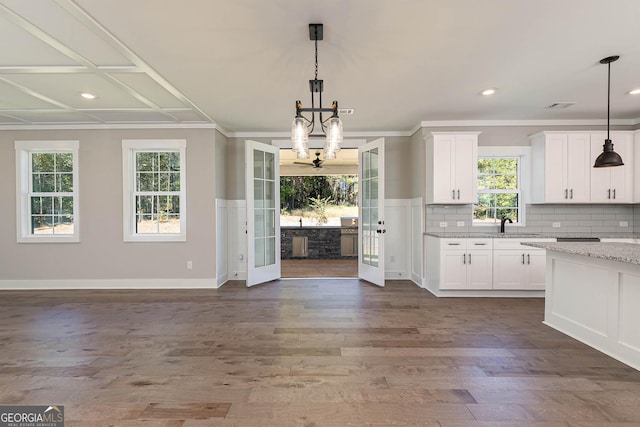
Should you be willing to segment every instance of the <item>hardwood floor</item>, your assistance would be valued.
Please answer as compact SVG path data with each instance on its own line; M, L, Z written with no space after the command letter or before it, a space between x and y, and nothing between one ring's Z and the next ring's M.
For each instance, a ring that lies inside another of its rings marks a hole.
M350 259L285 259L281 260L281 273L283 278L303 278L326 277L349 277L353 278L358 277L358 270L357 257Z
M70 291L0 291L0 404L64 404L67 426L165 426L373 426L394 425L458 427L463 426L640 426L640 373L542 324L543 299L436 298L407 281L389 282L383 290L355 279L278 281L248 289L241 282L232 282L218 290Z

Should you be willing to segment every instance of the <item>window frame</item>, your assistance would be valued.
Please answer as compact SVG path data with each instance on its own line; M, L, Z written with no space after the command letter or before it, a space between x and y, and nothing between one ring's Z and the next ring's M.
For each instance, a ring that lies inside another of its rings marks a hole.
M79 166L79 140L24 140L15 142L16 158L16 230L18 243L76 243L80 241L80 227ZM73 199L73 234L35 234L31 232L31 206L30 199L33 193L32 182L32 157L33 153L72 153L72 168L73 190L70 194Z
M477 160L481 158L518 158L518 192L510 191L511 194L515 193L519 194L518 201L518 214L519 222L508 225L520 227L526 226L526 200L530 200L528 191L530 179L530 164L531 148L527 146L485 146L483 147L478 147L478 153ZM500 221L492 222L480 222L474 221L474 215L476 203L473 203L471 211L471 223L473 227L494 227L500 224ZM478 188L478 180L476 179L476 187L478 196L483 193Z
M123 242L186 242L186 237L187 218L186 201L186 140L182 139L134 140L122 140L123 180ZM136 211L135 207L136 187L136 166L135 155L139 152L176 152L180 153L180 190L178 195L180 199L179 203L180 219L180 233L136 233Z

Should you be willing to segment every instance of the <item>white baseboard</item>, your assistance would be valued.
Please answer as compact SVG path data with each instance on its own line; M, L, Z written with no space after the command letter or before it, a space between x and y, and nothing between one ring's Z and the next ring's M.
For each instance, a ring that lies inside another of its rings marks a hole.
M62 279L54 280L0 280L0 290L51 290L74 289L215 289L219 287L214 278L206 278L204 279L110 279L66 280Z

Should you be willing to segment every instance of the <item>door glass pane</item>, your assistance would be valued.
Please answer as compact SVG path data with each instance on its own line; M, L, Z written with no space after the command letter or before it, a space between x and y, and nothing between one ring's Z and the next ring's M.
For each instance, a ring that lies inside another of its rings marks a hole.
M262 238L256 238L254 242L255 242L255 267L261 267L265 266L265 240Z
M369 176L372 177L377 177L378 175L378 150L377 148L370 151L370 171Z
M264 152L256 150L255 152L254 150L254 178L256 179L260 179L264 178Z
M264 181L264 187L265 191L264 198L264 207L269 208L275 208L275 182L273 181Z
M265 219L264 214L265 210L261 209L255 209L254 212L255 234L255 238L260 238L265 236Z
M265 213L265 236L275 236L275 210L270 209L264 211Z
M362 159L361 159L363 166L362 171L363 169L363 179L368 179L370 175L370 156L369 152L366 152L362 153Z
M265 169L264 178L270 180L275 180L275 157L273 153L266 152L264 153L265 157L264 163Z
M259 179L254 179L254 209L260 209L264 208L264 181Z
M264 240L265 242L265 265L271 265L275 264L276 252L275 241L276 241L275 237L269 237Z

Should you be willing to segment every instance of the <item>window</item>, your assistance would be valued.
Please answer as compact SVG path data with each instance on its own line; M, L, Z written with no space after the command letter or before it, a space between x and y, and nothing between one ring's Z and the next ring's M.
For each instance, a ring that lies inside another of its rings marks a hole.
M17 241L22 243L27 242L79 242L78 211L78 141L16 141L17 204Z
M521 207L522 203L521 192L521 181L520 177L521 163L520 157L478 157L478 199L473 208L473 224L490 224L499 223L502 218L509 218L515 223L522 223Z
M124 241L186 241L186 217L185 140L123 140L123 153L124 187L123 191L124 221Z

